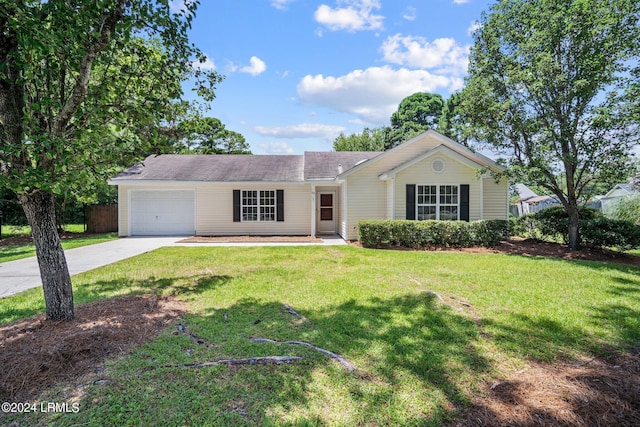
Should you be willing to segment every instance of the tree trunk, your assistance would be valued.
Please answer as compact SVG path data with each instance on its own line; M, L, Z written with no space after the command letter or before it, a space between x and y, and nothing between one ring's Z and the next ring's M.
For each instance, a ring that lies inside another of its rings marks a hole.
M64 252L61 245L59 235L57 231L55 215L55 198L52 193L39 190L18 196L31 227L43 286L46 308L46 315L48 320L64 320L69 321L74 319L73 293L71 281Z
M579 221L578 208L576 204L570 202L568 212L567 210L568 218L568 249L571 251L575 250L579 248Z

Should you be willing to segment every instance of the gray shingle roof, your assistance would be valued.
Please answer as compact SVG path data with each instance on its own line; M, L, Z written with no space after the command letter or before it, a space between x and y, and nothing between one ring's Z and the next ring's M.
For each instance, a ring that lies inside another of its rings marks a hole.
M305 180L312 180L333 179L338 175L352 168L362 162L382 154L382 152L305 152L304 156L305 160L304 175Z
M148 157L141 163L130 168L115 176L112 181L127 180L163 180L186 181L229 182L302 182L304 175L303 171L304 159L302 155L158 155L153 155Z
M217 182L301 182L305 180L321 180L333 179L338 175L360 163L381 154L380 152L306 152L302 155L153 155L146 158L143 162L132 167L115 176L111 181L136 180L161 180Z

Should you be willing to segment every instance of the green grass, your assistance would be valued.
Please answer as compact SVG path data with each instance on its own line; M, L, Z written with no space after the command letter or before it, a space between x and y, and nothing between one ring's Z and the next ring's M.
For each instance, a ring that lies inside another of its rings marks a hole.
M84 424L95 425L439 425L455 417L455 408L466 405L481 381L494 379L530 361L550 361L626 349L640 344L640 268L610 264L491 254L381 251L345 247L177 248L172 246L73 277L77 303L136 293L159 293L176 295L187 303L191 313L181 321L189 331L207 340L212 346L197 345L187 337L170 330L126 357L108 362L106 370L107 384L84 387L78 414L29 414L11 420L52 425ZM157 367L163 365L278 354L304 356L303 363L278 366L217 367L198 369ZM41 290L32 290L0 301L1 324L44 311ZM304 347L251 343L253 336L279 340L304 340L347 357L360 371L352 374L324 355ZM306 318L299 322L282 308L286 302ZM454 300L467 301L472 307L457 306ZM426 290L441 294L445 305Z
M111 233L96 235L83 236L84 228L83 224L72 224L64 227L65 231L69 233L78 233L78 237L63 240L62 245L63 249L70 249L113 240L118 238L117 233ZM0 246L0 263L35 256L35 247L33 243L23 245L7 246ZM29 236L31 231L29 226L2 226L2 238L6 238L20 236Z

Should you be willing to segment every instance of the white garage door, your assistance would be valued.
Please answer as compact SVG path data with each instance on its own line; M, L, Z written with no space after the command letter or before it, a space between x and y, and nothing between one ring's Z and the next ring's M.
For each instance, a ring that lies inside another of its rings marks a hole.
M195 191L172 190L170 191L131 191L131 235L191 235L195 233Z

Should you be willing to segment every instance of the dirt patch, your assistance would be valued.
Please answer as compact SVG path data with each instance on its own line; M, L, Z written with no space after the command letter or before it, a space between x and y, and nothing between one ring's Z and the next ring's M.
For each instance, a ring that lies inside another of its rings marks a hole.
M177 243L254 243L258 244L263 243L322 243L323 239L309 236L196 236L181 240Z
M482 391L482 396L473 397L471 408L464 412L461 419L452 425L461 427L480 426L624 426L640 426L640 349L629 353L621 354L605 359L596 359L582 363L531 364L529 368L514 373L510 378L485 384Z
M627 253L604 249L596 249L584 248L573 251L568 250L566 246L556 243L530 239L513 238L493 247L450 248L442 247L431 247L420 249L430 251L443 251L473 253L491 253L517 255L533 257L539 256L552 257L564 259L594 261L617 263L632 265L640 265L640 256ZM388 249L411 250L406 248L397 248L393 247ZM351 242L353 245L360 246L359 242Z
M59 382L69 382L95 370L103 363L105 358L125 354L133 347L152 339L170 323L185 312L184 304L174 299L162 296L127 296L93 302L76 307L76 320L69 322L47 322L44 315L23 319L7 325L0 326L0 401L25 401L34 399L45 389Z

